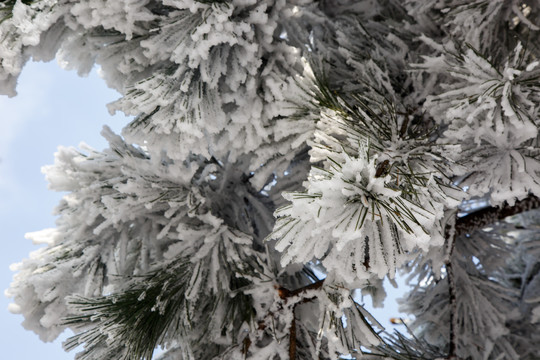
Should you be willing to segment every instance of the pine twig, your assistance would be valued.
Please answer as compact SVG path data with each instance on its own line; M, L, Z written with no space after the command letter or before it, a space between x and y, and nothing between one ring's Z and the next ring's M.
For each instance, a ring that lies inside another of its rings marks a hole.
M324 283L324 279L323 279L316 282L295 290L289 290L281 286L277 288L278 294L281 299L287 301L287 299L292 297L297 296L309 290L315 290L321 288ZM289 337L289 360L295 360L296 358L297 341L296 332L296 326L295 311L297 303L293 305L292 312L293 317L291 323ZM299 303L307 302L312 300L312 298L303 298Z
M449 291L450 321L449 336L450 338L448 356L448 360L453 360L457 359L456 353L457 349L457 326L458 328L457 319L457 294L455 280L451 261L448 261L445 265L447 276Z
M457 219L455 227L455 237L459 236L487 226L493 223L501 220L509 216L532 210L540 207L540 198L530 194L527 198L515 202L515 203L512 207L505 202L502 206L488 207L477 211Z
M450 316L449 327L449 347L447 359L450 360L456 360L457 344L458 341L457 336L457 293L456 286L452 264L452 259L455 247L455 244L457 236L456 232L450 235L447 230L448 242L448 246L446 258L444 263L447 275L449 298ZM457 226L457 220L456 222L456 228Z
M324 279L315 282L307 285L298 289L292 291L280 286L277 288L279 297L284 300L298 295L309 290L315 290L321 288L324 283Z
M297 343L296 334L296 326L295 311L296 305L295 305L292 310L292 314L293 316L290 329L289 344L289 359L292 360L296 360L296 345L297 347L296 341Z

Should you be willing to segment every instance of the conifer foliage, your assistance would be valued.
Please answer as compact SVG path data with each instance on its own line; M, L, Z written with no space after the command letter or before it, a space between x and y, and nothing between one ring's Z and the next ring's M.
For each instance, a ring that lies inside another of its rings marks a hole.
M80 360L131 359L393 359L540 359L540 214L540 80L540 3L530 0L350 0L13 0L0 3L0 93L14 97L17 78L26 62L57 60L82 76L98 65L108 86L122 94L108 109L135 116L119 136L105 126L102 133L110 145L105 150L60 148L54 164L44 169L52 190L67 192L57 209L57 227L30 234L32 239L49 244L19 264L7 295L13 298L13 309L25 316L24 326L49 342L69 327L75 334L63 344ZM409 278L410 290L399 303L412 316L405 332L390 334L363 306L357 292L384 294L383 279L393 280L399 271Z

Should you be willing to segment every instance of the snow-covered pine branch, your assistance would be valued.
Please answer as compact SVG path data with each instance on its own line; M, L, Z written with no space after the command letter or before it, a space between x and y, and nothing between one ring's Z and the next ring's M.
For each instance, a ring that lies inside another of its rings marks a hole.
M349 358L436 359L538 359L540 342L535 328L540 320L540 281L538 221L540 182L538 118L540 81L539 50L540 7L535 1L350 0L9 0L0 5L0 92L14 97L17 78L27 60L48 61L56 57L63 66L86 76L96 64L107 85L121 93L108 109L136 116L122 131L123 138L104 128L107 150L60 148L54 165L44 168L52 190L67 192L56 211L59 216L56 228L28 234L35 242L48 244L14 267L18 272L6 294L14 299L11 310L25 315L24 325L49 342L69 326L76 334L66 342L66 349L80 348L76 359L151 359L157 346L165 349L158 359L326 359ZM374 303L381 305L384 297L383 279L393 280L398 272L408 273L412 286L402 307L415 316L407 332L390 335L366 309L360 294L370 294Z

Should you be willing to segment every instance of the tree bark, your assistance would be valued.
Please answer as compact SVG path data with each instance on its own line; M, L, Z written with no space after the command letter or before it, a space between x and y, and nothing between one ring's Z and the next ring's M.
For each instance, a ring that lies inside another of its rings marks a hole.
M507 217L538 208L540 208L540 198L533 195L528 196L528 197L516 202L512 207L506 203L500 206L492 207L488 207L469 214L457 219L455 227L455 237L460 236L485 227L491 224L501 220Z

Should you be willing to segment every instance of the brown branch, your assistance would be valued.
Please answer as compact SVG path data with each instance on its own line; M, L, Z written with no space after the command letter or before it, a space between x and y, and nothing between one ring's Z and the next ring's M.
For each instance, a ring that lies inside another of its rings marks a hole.
M450 234L450 227L447 227L446 231L447 241L447 254L444 263L447 275L449 300L449 347L447 359L452 360L456 359L457 343L457 326L458 328L457 319L457 293L456 286L452 264L452 259L456 242L457 234Z
M457 324L457 294L454 275L451 261L448 261L445 266L447 274L448 286L449 291L450 321L449 335L450 339L449 344L448 359L450 360L457 359L456 355L457 349Z
M538 208L540 208L540 198L533 195L531 195L524 199L517 202L512 206L505 203L501 206L485 208L472 213L457 219L455 226L455 235L458 236L480 229L503 219L507 217Z
M324 282L324 279L323 279L311 284L309 284L303 287L292 291L280 286L277 288L279 297L284 300L298 295L309 290L315 290L321 288Z
M277 287L279 297L285 301L289 298L299 295L308 291L317 289L321 288L325 280L323 279L311 284L310 284L298 289L293 290L289 290L281 286ZM289 338L289 360L295 360L296 358L297 341L296 330L296 324L295 311L297 303L293 305L292 312L293 317L291 322ZM312 300L314 298L303 298L299 303L307 302Z
M250 336L246 336L243 341L243 348L242 352L244 356L244 359L246 359L249 349L250 346L252 342L251 341L249 337Z
M295 305L292 310L293 319L292 320L290 329L289 346L289 360L295 360L296 358L296 340L297 342L296 335L296 326L295 311L296 305Z

